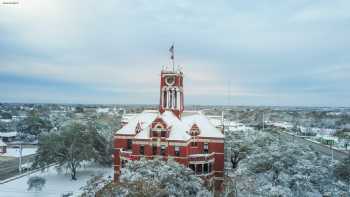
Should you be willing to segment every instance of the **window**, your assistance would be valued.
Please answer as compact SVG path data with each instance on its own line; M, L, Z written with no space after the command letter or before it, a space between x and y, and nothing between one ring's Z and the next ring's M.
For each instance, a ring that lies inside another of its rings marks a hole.
M190 164L189 167L191 170L195 171L195 165L194 164Z
M208 143L204 143L203 148L204 154L208 154L209 150L208 152Z
M203 167L203 171L206 175L208 172L208 163L205 163Z
M141 145L140 148L140 155L144 155L144 147L145 149L144 145Z
M131 139L127 139L127 150L131 150L132 148L132 140Z
M158 131L153 131L152 134L153 132L153 137L158 137Z
M166 132L165 131L161 131L161 137L166 137Z
M157 146L153 145L152 147L152 151L153 155L157 155Z
M175 148L175 156L180 156L180 147L179 146L175 146L174 150Z
M122 160L121 163L121 167L124 168L127 162L127 160Z
M191 142L191 146L195 147L196 145L197 147L197 142L193 141Z
M202 164L197 164L196 169L196 174L202 174L203 173L202 170Z
M165 90L164 92L163 105L164 103L163 107L166 108L167 104L167 93Z
M163 144L161 147L160 154L163 156L165 156L165 146Z

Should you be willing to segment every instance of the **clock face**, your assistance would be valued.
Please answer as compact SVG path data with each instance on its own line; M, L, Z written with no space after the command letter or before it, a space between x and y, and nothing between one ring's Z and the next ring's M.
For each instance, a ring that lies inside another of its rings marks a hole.
M165 78L165 83L169 86L170 86L174 85L175 81L175 77L174 76L170 76Z

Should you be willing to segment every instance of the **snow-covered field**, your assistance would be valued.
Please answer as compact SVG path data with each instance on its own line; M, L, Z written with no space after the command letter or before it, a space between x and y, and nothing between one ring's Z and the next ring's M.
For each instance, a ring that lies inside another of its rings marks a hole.
M56 171L56 167L51 167L47 170L43 172L37 172L3 184L0 184L0 197L58 197L62 195L62 194L72 192L74 196L78 196L83 192L79 189L85 185L87 180L88 180L93 176L102 174L106 177L113 176L113 167L108 167L104 168L93 166L87 166L86 168L82 168L78 170L77 175L77 180L75 181L71 180L70 175L64 169L60 172ZM42 177L46 179L46 183L42 190L43 191L27 191L28 186L27 183L29 176L38 176Z
M247 126L241 123L233 121L226 121L225 125L228 126L230 131L248 131L254 129L252 128Z
M0 154L0 156L15 157L20 157L20 149L18 148L7 148L7 152L4 154ZM37 150L37 148L23 148L22 151L22 156L25 156L35 154Z

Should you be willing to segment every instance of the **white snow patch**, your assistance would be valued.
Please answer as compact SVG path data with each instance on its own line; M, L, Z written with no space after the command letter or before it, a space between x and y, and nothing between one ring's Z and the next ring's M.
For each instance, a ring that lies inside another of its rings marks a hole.
M15 157L20 157L20 149L18 148L7 148L7 149L6 153L2 154L0 154L0 156ZM22 151L22 156L33 155L31 154L36 154L37 148L23 148Z
M92 176L102 174L106 177L113 175L113 168L111 167L104 168L92 166L91 167L83 168L79 169L77 173L77 179L79 180L74 181L70 179L70 175L66 174L64 170L58 173L55 167L51 167L47 170L43 172L37 172L6 183L4 184L0 184L0 196L3 197L55 197L60 196L64 193L73 192L73 196L78 196L83 192L79 189L86 184L86 183ZM27 182L30 176L38 176L42 177L46 179L46 183L41 191L27 191L28 186Z
M11 132L0 132L0 137L15 137L19 134L15 131Z

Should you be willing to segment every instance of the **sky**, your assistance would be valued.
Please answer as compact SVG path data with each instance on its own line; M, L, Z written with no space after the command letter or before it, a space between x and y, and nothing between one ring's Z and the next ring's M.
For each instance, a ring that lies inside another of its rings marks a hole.
M171 65L169 48L174 42L175 48L175 64L181 67L184 73L185 104L216 105L333 106L350 106L350 0L291 0L277 1L257 0L253 1L223 0L214 1L206 0L174 0L170 1L158 0L106 0L102 1L80 0L15 0L16 4L7 4L5 0L0 0L0 102L78 103L87 104L157 104L159 100L159 80L162 67Z

